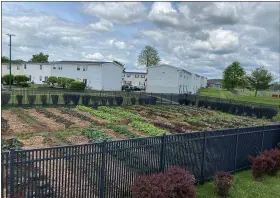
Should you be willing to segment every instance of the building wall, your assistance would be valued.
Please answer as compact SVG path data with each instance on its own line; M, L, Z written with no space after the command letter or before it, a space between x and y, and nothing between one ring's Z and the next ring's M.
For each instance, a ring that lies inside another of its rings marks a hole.
M34 82L34 84L44 84L45 79L46 81L45 77L47 77L51 76L51 66L50 64L36 63L24 63L20 66L22 67L23 74L29 77L31 76L31 82ZM41 68L40 70L40 65L42 65Z
M101 84L102 80L102 74L101 65L99 64L90 64L70 63L65 63L61 64L57 63L58 64L52 64L51 70L52 76L61 77L72 78L79 81L84 82L86 82L86 86L91 89L101 90L102 88Z
M196 74L192 74L191 90L192 95L193 94L197 93L197 91L200 87L200 76Z
M191 85L192 79L191 81L192 76L191 73L187 72L188 71L181 70L179 73L179 93L186 93L190 92L191 86Z
M145 81L147 74L143 73L138 73L134 72L136 73L125 72L124 74L123 72L123 79L122 84L124 85L128 83L126 82L130 82L129 84L133 86L144 86L146 85L146 81ZM137 77L138 74L138 79Z
M122 78L123 68L113 63L104 63L101 68L102 70L102 90L110 91L114 90L115 91L121 91L122 82Z
M11 68L11 73L14 75L23 75L23 72L21 64L12 63ZM1 67L2 76L9 74L10 74L9 71L10 73L9 67L9 63L2 63L2 69Z
M179 93L179 84L178 86L179 80L179 73L180 69L162 65L164 66L159 66L148 68L147 81L146 92L161 93Z

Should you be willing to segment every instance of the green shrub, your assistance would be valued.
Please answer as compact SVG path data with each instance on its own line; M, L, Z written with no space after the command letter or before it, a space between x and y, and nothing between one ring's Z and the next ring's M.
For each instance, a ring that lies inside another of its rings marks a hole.
M70 83L70 87L68 88L75 90L84 90L86 86L85 83L77 81L73 81Z
M23 75L17 75L15 76L14 77L14 82L19 85L23 85L23 83L25 87L26 86L25 83L26 85L29 80L29 78L27 76Z
M7 74L3 76L3 80L5 84L9 85L9 82L10 76L11 75ZM14 76L12 73L11 77L12 79L11 84L13 84L14 80Z
M65 86L66 88L70 88L71 87L71 83L76 80L72 78L65 78Z
M54 86L55 83L57 83L58 79L56 76L49 76L47 81L45 82L50 86Z

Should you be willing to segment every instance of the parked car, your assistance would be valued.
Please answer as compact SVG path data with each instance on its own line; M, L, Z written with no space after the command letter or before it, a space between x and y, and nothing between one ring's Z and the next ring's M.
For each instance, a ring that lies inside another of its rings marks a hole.
M123 85L122 87L122 91L127 90L133 90L133 86L129 85Z
M133 90L136 91L141 91L141 88L137 86L133 86Z

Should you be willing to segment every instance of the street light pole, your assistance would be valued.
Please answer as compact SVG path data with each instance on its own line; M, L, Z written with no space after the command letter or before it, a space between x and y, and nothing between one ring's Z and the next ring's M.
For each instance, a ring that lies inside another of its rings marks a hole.
M9 67L10 67L9 70L9 79L10 91L11 89L12 80L11 73L11 60L12 62L11 57L11 37L16 35L10 34L5 34L8 35L10 39L9 43L10 43L9 47L10 45L10 54Z

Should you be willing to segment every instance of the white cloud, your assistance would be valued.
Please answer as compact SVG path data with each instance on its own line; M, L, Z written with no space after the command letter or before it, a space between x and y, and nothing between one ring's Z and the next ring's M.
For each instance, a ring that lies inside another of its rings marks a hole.
M118 40L114 38L115 39L112 39L108 41L109 45L115 48L120 50L131 49L133 48L133 45L127 44L126 42L122 41L118 41Z
M156 2L154 3L153 4L151 10L148 16L149 19L156 22L161 23L165 23L173 25L177 25L179 24L178 15L177 11L173 8L171 2Z
M221 51L221 50L225 51L229 51L234 50L238 47L239 43L239 41L238 37L234 32L227 30L218 29L213 31L212 31L208 34L210 35L209 39L209 42L214 50Z
M94 30L104 32L112 32L114 28L114 27L113 23L105 19L101 19L99 22L88 25Z
M131 24L140 22L144 20L146 15L146 9L144 5L140 2L94 2L90 3L85 3L83 6L84 12L89 15L95 16L106 19L115 23L124 24Z
M88 54L84 52L82 52L82 56L87 59L94 60L104 60L104 56L100 53L96 52L98 53L90 54Z

